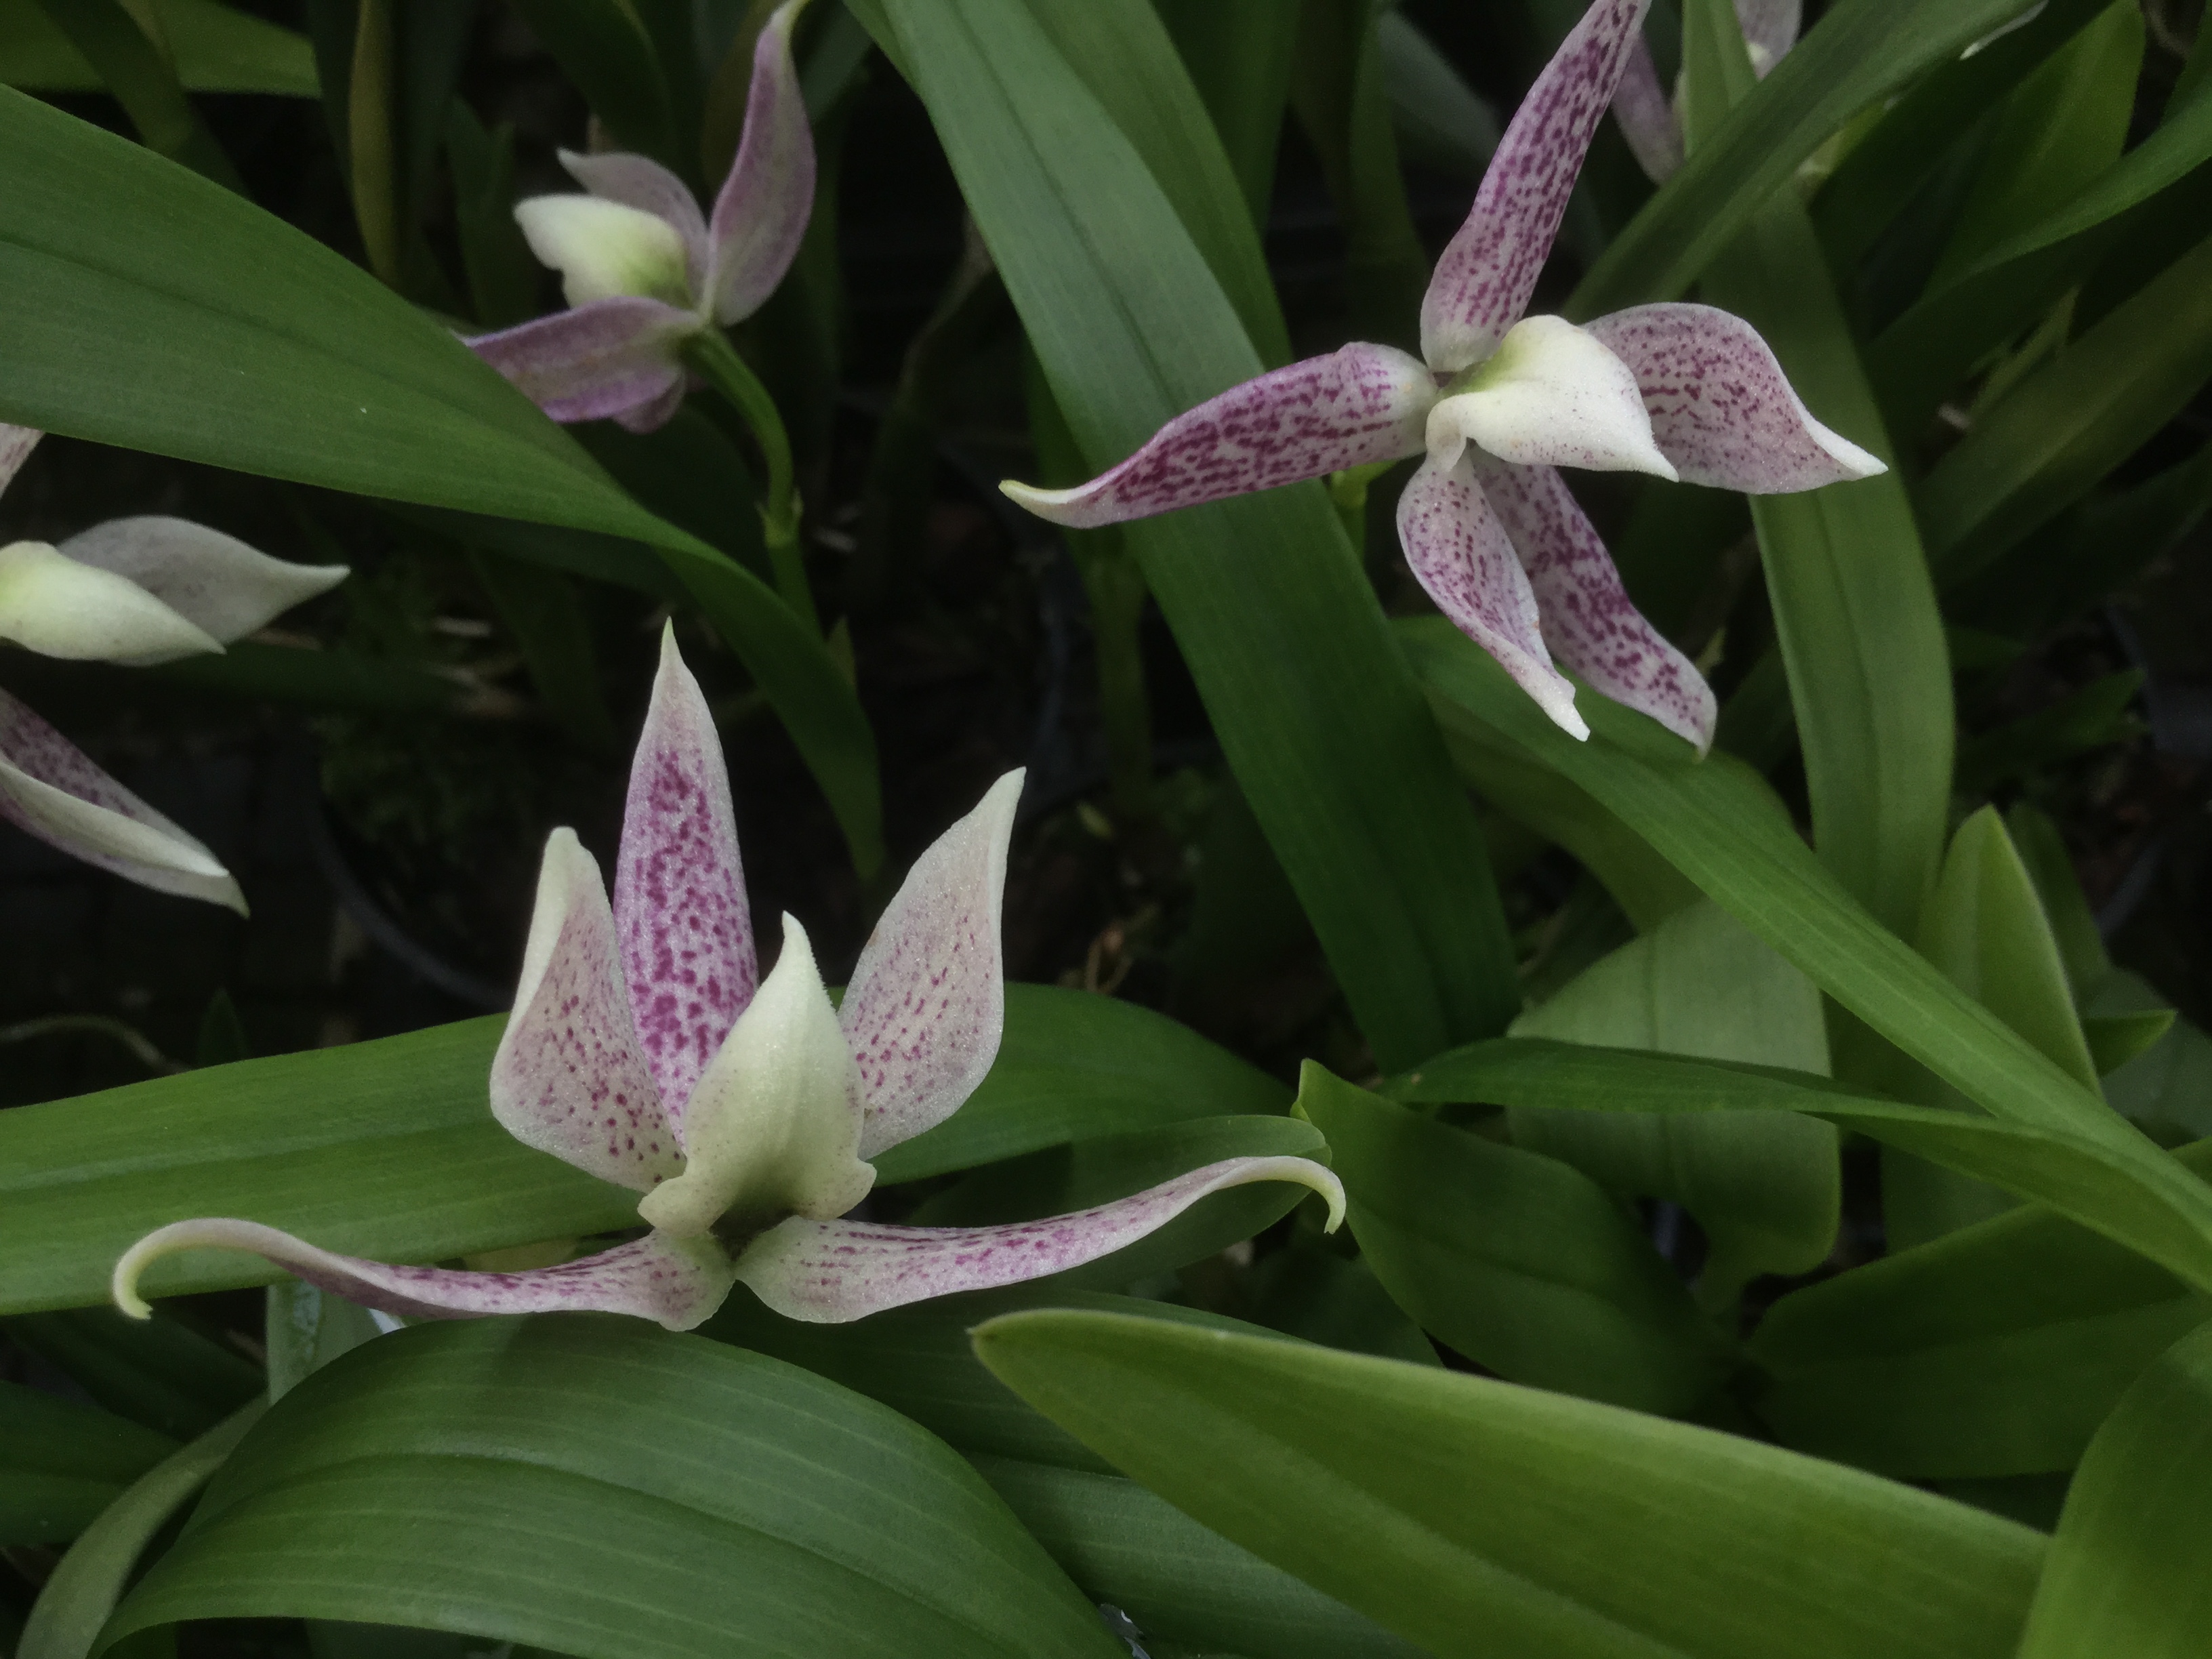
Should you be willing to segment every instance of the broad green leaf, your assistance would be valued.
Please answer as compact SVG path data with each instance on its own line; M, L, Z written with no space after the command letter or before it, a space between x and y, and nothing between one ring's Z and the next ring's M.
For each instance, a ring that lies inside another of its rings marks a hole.
M1620 307L1680 297L1719 251L1735 239L1816 149L1847 122L2020 13L2019 0L1844 0L1826 14L1694 152L1586 275L1564 310L1580 320Z
M1932 469L1917 492L1916 505L1936 580L1945 588L1968 579L2015 542L2088 491L2184 407L2212 374L2212 238L2207 238L2012 390Z
M1891 929L1910 932L1942 855L1954 755L1950 670L1936 598L1902 481L1893 473L1801 494L1753 497L1752 510L1803 757L1818 854L1849 891ZM1705 276L1705 299L1753 322L1775 351L1796 388L1823 420L1886 459L1893 453L1805 210L1786 192L1752 217L1741 237L1718 252ZM1722 111L1758 95L1734 10L1723 0L1693 0L1686 11L1686 128L1695 158Z
M2212 1315L2212 1303L2152 1263L2045 1209L2016 1210L1791 1293L1774 1304L1748 1346L1771 1378L1753 1401L1757 1413L1791 1447L1905 1478L1988 1478L2071 1468L2124 1389L2173 1339ZM2212 1143L2203 1143L2180 1155L2199 1174L2212 1172Z
M1504 1024L1517 999L1502 918L1466 802L1322 488L1307 483L1124 527L1189 664L1234 771L1299 895L1370 1044L1394 1065ZM1065 58L1024 0L864 0L854 8L917 87L1086 459L1099 469L1118 461L1175 414L1260 371L1263 362L1141 149ZM1224 191L1208 210L1250 234L1240 197ZM1102 21L1142 10L1137 0L1091 6Z
M181 688L314 708L427 715L463 712L471 697L469 689L407 663L370 657L343 649L316 649L267 644L248 640L232 643L222 654L185 659L152 671L159 678Z
M89 1659L101 1631L147 1547L211 1477L266 1408L266 1402L258 1398L172 1454L142 1475L81 1534L44 1584L15 1650L15 1659Z
M213 0L147 0L147 8L157 19L182 85L189 92L258 92L313 98L319 90L312 48L301 34ZM33 0L12 0L0 9L0 83L33 92L88 92L104 89L100 76Z
M2203 1572L2204 1541L2212 1533L2212 1328L2179 1340L2130 1389L2094 1441L2072 1485L2030 1613L2019 1659L2063 1659L2081 1654L2125 1654L2135 1659L2185 1659L2212 1645L2212 1583Z
M12 297L0 337L9 372L0 389L0 418L104 442L356 493L646 541L665 559L759 683L823 787L865 875L882 856L873 740L849 682L819 643L764 585L699 541L636 506L571 440L450 335L346 261L259 210L128 143L13 92L0 92L0 144L16 184L0 202L0 279Z
M1423 1328L1460 1352L1510 1380L1654 1412L1680 1413L1698 1404L1728 1368L1728 1345L1698 1315L1673 1271L1603 1189L1567 1164L1462 1131L1359 1090L1308 1061L1297 1109L1327 1133L1363 1255L1394 1299Z
M1445 1659L1519 1659L1556 1653L1642 1659L2004 1659L2012 1653L2045 1547L2033 1530L1910 1488L1747 1440L1584 1401L1422 1366L1107 1314L1043 1310L1002 1316L977 1330L977 1352L1005 1382L1182 1510Z
M2082 1035L2100 1079L2118 1070L2156 1046L2175 1027L2178 1014L2172 1008L2153 1008L2136 1012L2083 1015L2080 1021Z
M1579 744L1550 725L1482 652L1444 623L1401 624L1399 635L1434 696L1461 704L1534 758L1568 778L1644 836L1655 849L1863 1022L2007 1125L2097 1150L2119 1194L2134 1186L2158 1195L2154 1256L2198 1285L2212 1289L2212 1193L1868 914L1790 832L1775 826L1759 781L1722 754L1699 763L1687 746L1637 715L1590 699L1591 740ZM2138 1197L2116 1199L2131 1214L2144 1210Z
M136 1632L187 1619L301 1616L442 1629L594 1659L806 1655L915 1659L930 1656L1110 1656L1115 1651L1095 1613L969 1468L940 1442L888 1409L776 1360L613 1318L562 1317L533 1321L490 1320L415 1328L362 1346L288 1395L230 1458L184 1536L132 1590L101 1637L109 1648Z
M1523 1108L1508 1113L1514 1144L1568 1162L1613 1191L1674 1200L1695 1216L1711 1243L1699 1294L1708 1306L1727 1300L1758 1273L1808 1273L1831 1253L1842 1201L1837 1138L1832 1127L1800 1117L1755 1113L1639 1116ZM1810 981L1711 901L1703 899L1600 961L1510 1028L1513 1036L1747 1062L1826 1074L1828 1048L1820 992Z
M243 185L231 161L204 125L181 85L165 42L156 38L122 0L35 0L48 19L94 71L100 83L120 102L144 143L154 150L231 190L243 191ZM146 21L158 27L157 14L149 14Z
M103 1309L18 1316L5 1322L9 1338L65 1374L98 1405L174 1441L190 1438L210 1428L263 1390L260 1369L222 1343L175 1318L163 1316L142 1323L125 1322Z
M0 1382L0 1545L49 1544L73 1540L134 1480L176 1448L176 1441L113 1413L15 1382Z

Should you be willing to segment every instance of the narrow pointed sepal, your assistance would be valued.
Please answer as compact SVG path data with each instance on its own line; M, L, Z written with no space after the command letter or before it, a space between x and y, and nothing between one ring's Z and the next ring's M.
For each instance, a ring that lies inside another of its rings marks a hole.
M255 632L292 607L328 591L349 576L348 566L303 566L269 556L236 538L191 520L148 514L114 520L96 526L60 544L59 553L81 564L120 576L149 593L214 640L226 644ZM141 665L170 659L180 653L172 652L123 659Z
M1476 477L1520 557L1536 599L1543 641L1552 654L1605 697L1640 711L1695 745L1701 756L1711 744L1717 715L1716 698L1693 665L1643 617L1628 596L1604 544L1556 471L1478 460Z
M44 434L40 429L0 422L0 491L7 488Z
M160 1257L186 1249L216 1249L255 1253L311 1285L360 1305L404 1318L451 1318L573 1311L614 1313L652 1319L671 1331L688 1331L706 1322L725 1300L735 1280L734 1263L715 1239L677 1239L656 1234L560 1266L511 1273L475 1272L385 1264L323 1250L278 1229L234 1218L205 1218L172 1223L140 1240L117 1262L110 1289L116 1306L132 1318L146 1319L152 1311L137 1288L146 1267Z
M237 884L208 848L111 777L32 710L4 692L0 692L0 817L74 858L150 889L222 905L245 915L248 908Z
M704 1235L727 1214L738 1228L761 1227L788 1214L820 1218L841 1215L867 1195L876 1172L857 1156L860 1129L860 1079L802 926L787 914L781 954L699 1081L689 1103L684 1125L685 1172L647 1194L640 1214L653 1227L687 1237Z
M806 0L787 0L765 23L757 41L742 138L732 167L716 199L709 225L711 290L707 298L715 319L726 326L750 315L773 294L798 254L814 204L817 162L811 129L792 57L790 36Z
M1396 523L1409 568L1443 614L1497 661L1556 724L1578 739L1588 738L1588 728L1575 708L1575 687L1553 667L1542 635L1536 599L1511 542L1476 482L1473 457L1462 452L1455 464L1443 466L1433 455L1421 465L1400 496Z
M161 661L222 649L220 642L199 626L126 577L78 561L46 544L26 541L0 548L0 636L51 658L135 662Z
M1457 457L1459 446L1471 441L1492 456L1522 465L1569 465L1588 470L1644 471L1674 481L1676 471L1656 445L1637 379L1630 368L1590 333L1555 316L1528 317L1511 329L1495 353L1461 390L1437 401L1427 419L1426 447L1448 465Z
M1589 143L1615 91L1650 0L1596 0L1541 71L1510 121L1485 173L1468 217L1439 258L1419 313L1423 354L1431 368L1453 374L1483 360L1524 313L1561 223Z
M1641 168L1654 184L1662 184L1681 167L1686 158L1683 134L1671 100L1662 82L1649 46L1640 28L1632 41L1630 52L1611 106L1626 144Z
M672 392L679 401L686 374L679 358L683 341L702 326L696 315L654 299L609 299L464 342L556 422L570 422L663 410L672 414Z
M1596 319L1585 328L1634 374L1656 443L1686 482L1754 494L1790 493L1878 475L1887 469L1881 459L1813 418L1770 349L1753 325L1728 313L1699 304L1665 303L1634 307Z
M1040 516L1070 527L1090 527L1139 518L1419 453L1424 443L1424 422L1436 398L1435 380L1418 360L1392 348L1355 342L1335 352L1290 365L1233 387L1168 422L1137 453L1103 475L1069 489L1047 490L1007 481L1000 488L1012 500Z
M981 1082L998 1053L1004 1021L1004 966L1001 938L1002 901L1010 841L1025 773L1018 769L1001 777L971 812L952 826L918 859L860 953L839 1015L840 1025L860 1072L865 1113L859 1153L864 1159L923 1132L953 1114Z
M672 1121L682 1133L684 1108L699 1079L754 994L759 975L727 772L716 726L696 679L684 664L671 627L664 628L659 663L643 729L633 755L612 904L639 1042Z
M598 866L569 829L554 830L547 842L514 1012L493 1060L489 1087L493 1115L517 1139L603 1179L640 1191L647 1191L684 1169L680 1145L635 1038L617 953L615 927Z
M1030 1280L1095 1261L1146 1237L1212 1193L1264 1180L1303 1183L1328 1200L1330 1231L1342 1220L1344 1200L1340 1183L1327 1167L1308 1159L1279 1156L1233 1159L1209 1165L1134 1195L1088 1210L1040 1221L975 1228L909 1228L847 1221L788 1220L758 1237L738 1257L736 1273L769 1309L793 1320L816 1323L844 1322L921 1300Z
M562 149L557 155L562 167L594 198L647 213L665 222L676 234L684 254L684 292L693 301L706 290L709 257L706 223L696 198L676 174L647 156L629 153L583 154Z
M572 307L618 297L651 299L684 308L695 301L687 272L687 251L681 232L658 214L594 195L558 194L527 198L516 204L514 216L538 261L562 272L564 295Z

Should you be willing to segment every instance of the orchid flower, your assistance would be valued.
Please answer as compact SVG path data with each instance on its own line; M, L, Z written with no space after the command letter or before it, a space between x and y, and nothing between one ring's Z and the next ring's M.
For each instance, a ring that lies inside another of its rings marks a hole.
M796 256L811 210L816 169L812 136L790 52L791 32L805 0L787 0L763 26L757 43L741 143L708 218L677 175L641 155L561 153L561 163L586 193L544 196L520 201L514 212L532 250L544 264L561 271L570 310L465 342L556 421L568 422L609 417L637 432L663 426L681 405L688 381L686 349L751 314L770 297Z
M137 516L104 522L58 544L22 540L0 548L0 638L50 657L150 665L222 648L345 578L346 567L307 567L277 560L210 527L168 516ZM118 783L21 702L0 690L0 818L93 866L152 889L246 910L237 884L208 848ZM43 434L33 428L0 424L0 490L5 489Z
M1632 39L1628 60L1612 102L1613 112L1638 164L1655 184L1662 184L1682 166L1686 150L1674 100L1680 95L1679 77L1674 98L1663 89L1650 48L1639 29ZM1756 76L1762 79L1796 42L1801 25L1801 0L1735 0L1735 10Z
M1066 490L1002 484L1012 498L1048 520L1074 527L1109 524L1427 452L1398 503L1397 526L1411 570L1445 615L1496 659L1560 726L1579 738L1588 733L1554 656L1603 694L1639 709L1705 750L1711 739L1716 705L1697 669L1636 611L1602 544L1554 467L1628 470L1753 493L1788 493L1882 472L1882 463L1812 418L1758 332L1740 319L1702 305L1633 307L1578 327L1557 316L1524 314L1592 136L1619 81L1649 0L1596 0L1538 77L1499 143L1465 223L1439 258L1420 309L1423 359L1365 342L1261 375L1172 420L1132 457L1092 481Z
M585 1259L532 1272L485 1273L383 1264L326 1252L276 1229L238 1219L181 1220L142 1238L114 1269L113 1297L127 1313L147 1314L136 1285L147 1263L173 1250L209 1247L255 1251L316 1286L392 1315L433 1317L577 1310L635 1314L682 1331L703 1322L741 1279L773 1310L810 1322L842 1322L926 1297L1024 1281L1094 1260L1147 1235L1212 1192L1261 1180L1298 1182L1327 1197L1332 1229L1342 1215L1342 1188L1327 1168L1303 1158L1251 1157L1214 1163L1131 1197L1048 1220L963 1229L882 1225L846 1216L874 1184L870 1158L945 1120L974 1092L995 1059L1004 1018L1000 908L1021 772L1009 773L919 859L863 949L842 1006L832 1007L803 927L787 915L776 965L759 979L726 774L704 699L667 635L646 726L634 759L611 907L597 863L566 828L549 838L514 1010L492 1064L492 1113L520 1141L640 1193L647 1235Z

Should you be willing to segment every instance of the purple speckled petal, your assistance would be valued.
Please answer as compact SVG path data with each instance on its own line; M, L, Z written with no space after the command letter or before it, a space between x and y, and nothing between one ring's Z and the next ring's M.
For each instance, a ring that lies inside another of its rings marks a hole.
M1692 664L1653 629L1632 605L1605 546L1558 472L1550 467L1521 467L1478 457L1475 465L1482 490L1516 550L1535 595L1544 641L1553 654L1602 695L1649 715L1705 752L1711 742L1717 710L1712 693Z
M629 153L583 154L562 149L558 154L562 167L592 196L655 215L676 230L684 245L689 289L695 297L705 292L710 258L706 222L693 193L672 172L647 156Z
M770 1310L805 1323L843 1322L927 1298L1023 1282L1087 1263L1145 1237L1214 1191L1261 1181L1294 1181L1324 1196L1329 1203L1328 1231L1340 1224L1344 1201L1340 1182L1326 1167L1307 1159L1281 1156L1232 1159L1209 1165L1130 1197L1079 1212L1034 1222L974 1228L910 1228L850 1221L788 1220L757 1237L739 1256L736 1273Z
M515 1005L492 1064L489 1088L493 1115L517 1139L610 1182L645 1192L684 1170L680 1145L636 1042L617 951L616 930L597 864L568 828L548 837Z
M205 846L116 781L34 713L5 692L0 692L0 818L98 868L157 890L221 904L245 915L248 909L236 883Z
M1503 666L1555 723L1580 739L1589 730L1574 708L1574 686L1553 667L1542 635L1537 602L1516 552L1476 482L1471 450L1447 467L1432 456L1416 472L1398 501L1397 527L1409 568L1442 612Z
M1612 111L1632 153L1644 173L1655 184L1662 183L1681 167L1685 159L1684 137L1670 99L1661 81L1649 44L1639 28L1632 41L1629 56L1613 100Z
M1795 392L1771 350L1749 323L1711 307L1668 302L1635 307L1603 316L1584 326L1633 373L1650 421L1654 440L1686 482L1757 494L1790 493L1877 475L1887 469L1879 459L1815 421Z
M385 1264L325 1251L275 1228L235 1218L183 1220L159 1229L135 1243L114 1268L110 1289L116 1305L132 1318L146 1319L152 1311L136 1289L145 1267L158 1257L186 1249L220 1249L258 1254L310 1285L365 1307L405 1318L450 1318L568 1311L620 1313L653 1320L672 1331L691 1330L717 1310L734 1282L735 1268L725 1249L714 1239L678 1240L656 1233L570 1263L516 1273L472 1272Z
M1483 359L1524 313L1559 228L1590 140L1614 93L1650 0L1596 0L1539 76L1514 116L1485 174L1468 218L1442 254L1422 303L1422 352L1430 368L1442 373L1455 373Z
M0 491L5 490L44 434L40 429L0 422Z
M682 340L702 325L698 317L655 300L632 297L606 298L495 333L467 338L467 344L557 422L571 422L613 416L661 399L684 378L678 355Z
M713 209L709 232L712 311L726 326L750 315L773 294L798 253L811 214L816 186L816 157L811 126L791 55L791 32L806 0L789 0L769 17L757 42L741 144Z
M860 1070L865 1111L860 1154L865 1159L927 1130L954 1112L979 1085L996 1056L1003 1026L1004 1000L1001 908L1009 843L1025 773L1018 769L999 779L975 809L951 827L918 859L866 944L852 974L839 1023Z
M615 885L614 912L639 1042L680 1137L684 1110L698 1079L755 993L759 975L728 779L718 734L702 695L666 628L647 720L633 758Z
M106 520L61 543L58 551L73 561L122 576L150 594L218 641L228 643L261 629L286 610L330 590L349 574L346 566L307 566L270 557L234 537L193 521L159 514ZM141 663L167 658L128 659Z
M1000 489L1025 508L1060 525L1083 528L1135 519L1420 453L1425 416L1437 396L1434 380L1418 360L1388 346L1353 343L1334 353L1294 363L1239 385L1170 421L1132 457L1091 482L1068 489L1047 490L1009 482Z

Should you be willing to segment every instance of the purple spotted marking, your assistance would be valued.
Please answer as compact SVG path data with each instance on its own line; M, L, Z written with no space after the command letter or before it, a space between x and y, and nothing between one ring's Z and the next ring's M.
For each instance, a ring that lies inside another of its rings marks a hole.
M684 1110L698 1079L757 988L757 963L726 769L710 711L667 632L647 720L634 757L616 878L614 910L638 1041L680 1137Z
M1486 358L1525 311L1564 216L1588 145L1614 93L1650 0L1599 0L1566 37L1516 112L1483 178L1468 218L1439 258L1420 309L1423 356L1439 373L1455 373Z
M678 353L682 339L699 327L697 317L654 299L613 296L464 342L557 422L572 422L662 410L673 413L666 394L684 384Z
M1418 361L1393 348L1356 343L1328 356L1304 360L1238 386L1172 420L1133 456L1097 479L1071 491L1017 491L1015 499L1054 522L1078 527L1105 525L1275 487L1361 465L1392 460L1422 451L1424 419L1437 394L1433 379Z
M1882 471L1880 460L1815 421L1795 392L1771 350L1752 325L1729 313L1701 305L1671 303L1636 307L1598 318L1586 328L1632 369L1650 416L1656 442L1686 481L1753 494L1793 493Z
M739 1257L736 1274L773 1310L807 1322L841 1322L923 1299L1021 1282L1080 1266L1142 1238L1214 1191L1261 1180L1300 1182L1330 1198L1333 1217L1340 1212L1342 1190L1329 1170L1304 1158L1274 1157L1232 1159L1206 1166L1131 1197L1060 1217L1028 1223L974 1228L909 1228L842 1221L787 1220L756 1240Z
M1711 744L1717 710L1713 695L1692 664L1650 626L1630 600L1607 550L1558 472L1550 467L1518 467L1484 458L1476 462L1482 491L1517 553L1534 592L1545 643L1555 657L1601 694L1650 716L1705 751Z

